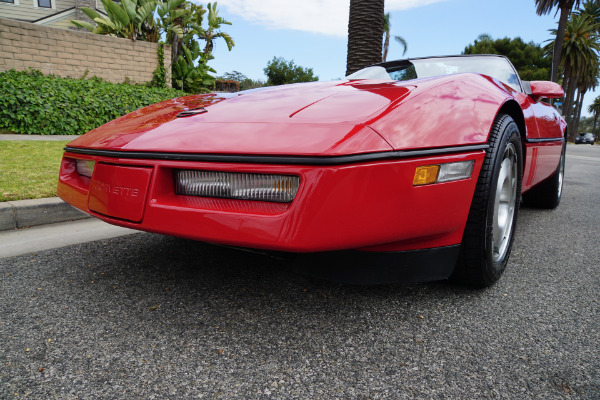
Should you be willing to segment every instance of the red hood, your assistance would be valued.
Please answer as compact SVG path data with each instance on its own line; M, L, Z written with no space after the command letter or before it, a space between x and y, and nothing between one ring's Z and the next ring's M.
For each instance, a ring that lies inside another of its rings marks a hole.
M165 101L136 111L106 124L71 142L68 146L109 150L202 153L337 155L387 151L393 148L367 124L410 92L411 87L389 81L339 81L289 85L232 94L217 94L188 96ZM197 107L206 107L207 113L178 118L176 114Z

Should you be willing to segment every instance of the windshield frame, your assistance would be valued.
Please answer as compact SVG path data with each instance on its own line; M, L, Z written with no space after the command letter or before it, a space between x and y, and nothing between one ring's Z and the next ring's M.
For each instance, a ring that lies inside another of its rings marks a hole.
M378 63L371 66L383 67L386 71L395 70L399 67L408 67L413 65L412 61L456 58L492 58L492 57L504 59L509 65L517 79L518 83L518 88L513 87L511 84L502 81L498 78L492 76L492 78L497 79L512 88L522 93L526 93L526 91L522 81L516 69L507 57L502 55L488 54L471 54L467 55L451 55L443 56L421 57L397 60ZM482 71L477 73L485 75Z

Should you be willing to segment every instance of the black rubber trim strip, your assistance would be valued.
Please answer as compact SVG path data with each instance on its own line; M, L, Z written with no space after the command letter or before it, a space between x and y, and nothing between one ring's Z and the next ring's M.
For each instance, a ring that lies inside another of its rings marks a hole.
M338 165L407 158L440 155L469 152L483 150L487 150L489 146L485 144L473 145L417 150L395 151L336 156L282 156L260 155L234 155L212 154L172 153L129 151L120 151L76 148L68 146L63 149L70 153L110 157L112 158L189 161L236 163L265 164L317 165L325 166L332 165Z
M528 143L536 143L555 142L560 141L561 143L564 142L565 139L562 137L558 138L537 138L539 139L529 138L525 139L525 142Z

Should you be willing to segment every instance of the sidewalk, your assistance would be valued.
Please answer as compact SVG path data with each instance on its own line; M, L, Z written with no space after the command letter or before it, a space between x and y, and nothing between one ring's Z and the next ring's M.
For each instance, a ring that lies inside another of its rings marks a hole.
M89 216L64 202L58 197L52 198L0 202L0 231L4 231L21 228L76 220L85 218L89 218ZM56 141L73 140L79 136L73 135L32 135L10 134L0 134L0 141Z
M80 136L77 135L36 135L14 134L0 134L0 141L58 141L73 140Z
M108 240L120 236L139 233L138 231L112 225L95 218L89 218L76 221L42 225L25 229L17 229L4 231L0 231L0 258L17 256L26 254L99 240Z

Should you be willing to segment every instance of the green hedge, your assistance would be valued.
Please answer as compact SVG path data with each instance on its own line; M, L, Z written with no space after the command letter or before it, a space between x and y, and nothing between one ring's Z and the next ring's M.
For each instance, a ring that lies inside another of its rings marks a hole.
M44 76L39 70L21 71L10 70L0 73L0 128L24 134L59 135L73 135L82 134L105 123L142 107L164 100L185 95L182 91L172 89L154 88L138 85L109 83L98 78L84 79L63 78L55 76Z

